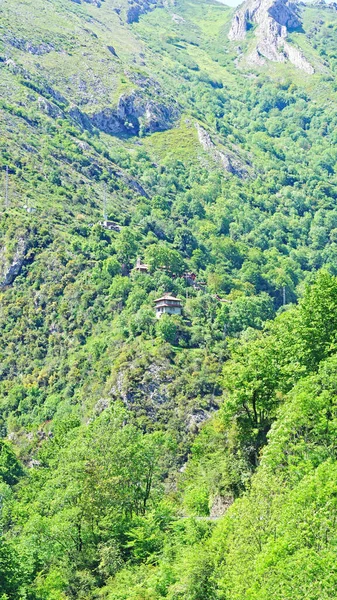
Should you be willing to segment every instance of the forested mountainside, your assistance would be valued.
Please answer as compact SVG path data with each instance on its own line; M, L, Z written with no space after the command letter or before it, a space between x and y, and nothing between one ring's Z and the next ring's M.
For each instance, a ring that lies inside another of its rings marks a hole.
M336 554L337 285L336 130L337 11L335 3L297 4L282 0L248 0L237 9L209 0L2 0L0 7L1 216L0 241L0 600L298 600L335 600L337 587ZM156 315L155 301L169 294L177 307L175 315Z

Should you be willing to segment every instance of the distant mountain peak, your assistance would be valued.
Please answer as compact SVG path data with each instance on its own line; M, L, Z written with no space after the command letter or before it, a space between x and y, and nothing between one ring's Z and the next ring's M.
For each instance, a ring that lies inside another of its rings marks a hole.
M247 32L253 24L257 26L255 33L257 40L254 50L247 57L248 62L263 65L266 59L276 62L284 62L289 61L300 69L310 74L314 73L314 68L299 49L289 44L286 40L289 31L301 28L302 24L297 5L287 0L246 0L235 13L228 36L231 41L240 41L245 39Z

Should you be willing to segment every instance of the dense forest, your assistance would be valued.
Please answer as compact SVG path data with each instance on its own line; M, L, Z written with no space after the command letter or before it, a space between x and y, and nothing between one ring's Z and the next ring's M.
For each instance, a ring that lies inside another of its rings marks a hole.
M0 6L0 424L0 600L334 600L337 587L337 133L337 12L334 5L299 3L296 14L301 25L290 29L279 60L248 61L261 25L252 16L240 44L229 35L235 9L211 0L159 2L144 0L3 0ZM156 316L155 301L167 293L180 300L181 314ZM310 63L310 75L294 64L290 47Z

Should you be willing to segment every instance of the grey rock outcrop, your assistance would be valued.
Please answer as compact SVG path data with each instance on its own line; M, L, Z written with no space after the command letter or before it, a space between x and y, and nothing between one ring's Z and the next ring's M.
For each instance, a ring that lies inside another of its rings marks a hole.
M248 171L244 164L231 152L224 149L223 150L219 150L213 141L209 133L197 123L196 125L199 141L204 150L213 156L214 160L222 166L224 170L233 175L236 175L241 178L244 178L248 176Z
M100 6L101 8L101 0L83 0L86 3L91 4L99 8ZM82 4L82 0L71 0L73 2L77 4Z
M138 89L126 94L121 95L116 106L107 106L95 112L88 113L73 105L69 107L68 114L83 129L90 129L94 127L110 135L135 135L151 133L166 130L173 126L180 113L180 109L177 103L164 94L158 83L146 78L139 76L139 82Z
M210 517L213 519L217 519L222 517L227 511L234 502L234 498L230 495L226 496L216 495L213 499L212 504L210 508Z
M297 6L288 0L247 0L234 15L228 36L231 41L242 41L246 36L247 32L252 26L256 25L255 34L257 41L256 46L247 58L248 62L260 65L264 63L266 59L277 62L284 62L289 61L298 68L310 74L314 73L314 68L299 49L289 44L286 40L289 31L301 28L302 24Z
M68 102L64 96L57 90L49 85L45 84L43 87L45 93L52 97L55 101L68 106Z
M158 6L162 6L161 2L156 2L156 0L129 0L128 5L127 13L126 15L127 23L132 24L130 23L137 22L140 16L152 10Z
M111 135L122 134L125 130L123 124L119 120L115 110L111 108L107 107L98 112L94 113L90 116L84 115L79 110L76 114L81 114L82 123L85 127L85 122L83 116L85 120L88 118L91 124L98 129L107 133Z
M149 198L149 195L140 183L135 179L124 173L120 173L118 172L117 171L116 176L122 179L124 183L138 194L144 197Z
M55 49L53 45L49 43L43 42L39 44L35 44L29 41L23 39L19 39L14 36L8 36L4 39L12 46L22 51L27 52L34 55L43 55L49 53Z
M62 111L54 104L45 99L44 97L40 96L38 99L38 104L40 111L44 113L52 118L57 118L61 116L62 116Z
M81 111L80 110L77 106L72 105L69 110L69 116L79 125L84 129L89 129L89 131L92 127L92 124L90 118Z
M0 252L0 289L11 285L19 274L21 270L25 260L27 249L27 244L24 238L20 238L18 241L17 247L14 255L9 262L6 258L6 247L3 247Z
M246 38L246 34L248 27L248 16L244 10L238 10L235 14L233 18L230 30L228 36L229 40L234 41L241 41Z
M36 459L32 459L28 462L27 466L30 470L31 469L37 468L41 466L41 461L40 461Z
M129 363L116 373L114 383L109 392L110 399L105 399L95 406L95 411L105 410L105 406L117 400L121 400L130 411L139 416L145 417L150 421L155 422L160 420L165 421L175 415L176 426L187 433L195 434L199 429L214 413L218 406L214 398L201 407L193 402L185 402L183 407L176 402L176 395L172 387L175 377L175 373L169 360L163 358L146 365L136 361Z
M142 129L142 133L151 133L168 129L172 126L179 113L178 107L172 102L165 102L160 98L153 100L138 91L134 91L127 95L122 95L119 99L116 109L108 107L90 116L90 120L93 126L109 134L115 135L122 134L138 135Z
M152 420L157 420L158 414L163 410L173 410L173 403L169 393L169 385L172 380L172 375L169 362L165 360L163 362L150 364L147 368L139 369L134 364L128 365L127 370L121 370L117 375L115 384L110 391L110 395L113 400L117 399L121 399L126 406L131 410L139 414L145 414Z
M167 129L172 125L174 120L178 115L178 108L172 103L165 104L159 100L152 100L143 96L136 91L128 96L121 96L118 103L117 112L118 117L126 124L130 121L137 133L141 125L145 133L151 133Z
M186 430L194 434L198 432L200 428L206 421L210 419L215 409L203 410L205 409L195 409L191 414L187 415L186 422Z
M185 19L181 16L176 14L172 14L172 21L177 24L180 24L185 23Z
M319 8L328 9L337 10L337 3L333 1L331 2L327 2L324 0L317 0L312 3L314 6L318 6Z

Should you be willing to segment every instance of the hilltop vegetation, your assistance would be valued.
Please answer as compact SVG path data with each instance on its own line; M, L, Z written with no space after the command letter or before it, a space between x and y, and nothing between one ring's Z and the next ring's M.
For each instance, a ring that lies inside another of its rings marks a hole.
M330 7L300 7L304 31L293 31L287 40L304 51L316 69L310 77L288 63L249 67L240 60L252 43L253 29L239 48L227 39L233 10L217 2L179 1L172 6L145 2L93 2L6 0L0 6L1 167L4 191L0 227L0 528L0 600L130 599L247 600L335 598L335 369L337 304L336 103L335 69L337 13ZM156 318L153 301L165 292L176 294L183 302L183 316ZM119 232L102 227L104 197L109 218L118 224ZM137 256L149 266L146 274L135 271ZM8 200L5 204L5 166L8 170Z

